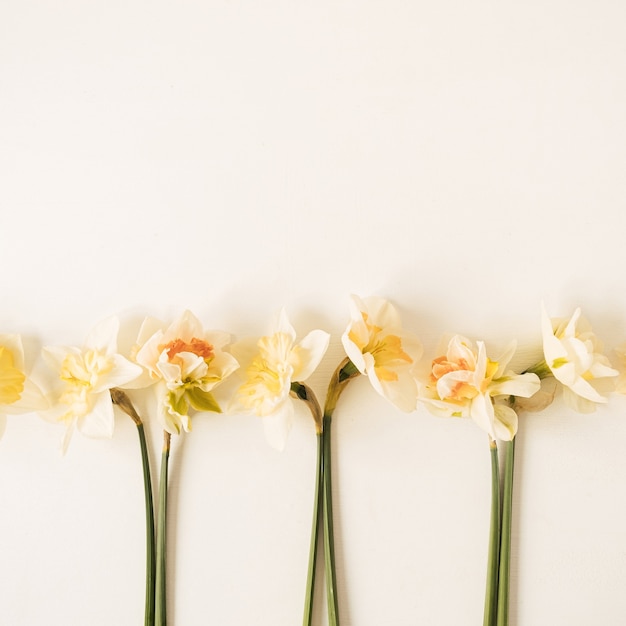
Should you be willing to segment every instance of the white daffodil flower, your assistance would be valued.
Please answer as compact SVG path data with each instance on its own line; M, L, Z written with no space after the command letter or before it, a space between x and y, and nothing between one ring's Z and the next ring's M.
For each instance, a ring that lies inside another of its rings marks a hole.
M416 408L417 388L412 369L422 353L421 344L417 338L402 330L399 315L391 303L379 297L371 297L364 300L352 295L350 305L351 321L342 337L342 342L347 355L359 372L367 376L376 391L406 413Z
M493 361L487 357L484 342L476 342L477 349L473 348L470 341L456 334L449 342L446 353L433 361L428 381L422 386L420 398L431 412L437 415L451 417L470 417L493 439L512 440L517 431L518 420L516 412L507 405L494 403L494 398L507 396L530 397L540 389L540 379L534 374L518 374L505 370L515 351L516 343L511 343L503 356L497 361Z
M589 323L581 314L581 309L577 308L570 319L550 319L544 306L542 308L542 330L544 357L547 366L554 376L563 386L564 401L574 410L585 413L595 411L596 404L608 402L593 385L600 379L618 376L619 372L611 367L608 358L601 353L602 348Z
M189 411L190 407L199 411L221 412L220 408L210 391L240 366L234 357L221 349L229 342L229 334L217 331L205 331L200 321L189 311L184 311L178 320L165 329L158 329L146 340L136 353L136 362L147 370L150 381L157 384L159 405L158 415L164 429L171 434L180 434L181 429L188 433L192 426ZM154 329L154 321L149 319L146 323ZM146 333L142 329L140 336Z
M290 395L292 382L305 382L317 367L326 351L329 343L329 334L321 330L313 330L296 345L296 333L289 321L285 311L281 309L272 333L257 340L244 340L234 344L230 349L241 365L241 373L245 381L238 389L233 409L240 409L263 418L264 431L269 444L280 450L284 448L294 414L293 400Z
M66 432L62 442L62 451L66 451L75 428L88 437L112 437L114 429L114 412L110 392L112 388L122 386L141 375L141 368L117 353L117 337L119 329L119 321L117 317L110 317L96 326L88 336L82 348L74 347L44 347L43 356L48 365L58 374L58 387L53 394L52 408L39 414L50 421L66 424Z
M6 415L27 413L45 408L47 403L41 390L26 376L24 368L24 354L20 336L16 334L0 334L0 438L4 434L6 423Z

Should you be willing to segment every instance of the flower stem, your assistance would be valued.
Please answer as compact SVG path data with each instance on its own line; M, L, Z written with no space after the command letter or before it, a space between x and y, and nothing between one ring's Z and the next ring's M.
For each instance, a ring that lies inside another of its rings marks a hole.
M484 617L483 626L495 626L497 609L500 535L500 482L497 444L494 440L490 440L491 468L491 512L489 542Z
M332 501L331 443L331 415L327 413L324 417L323 440L323 506L324 540L325 568L329 626L339 626L339 617L336 574Z
M157 558L156 571L156 604L155 613L157 626L166 626L166 543L167 499L168 465L170 449L170 442L171 438L170 433L164 430L164 438L162 454L159 490L159 501L157 527L157 535L156 554Z
M310 546L304 611L303 626L311 626L312 622L314 591L316 566L317 560L317 547L319 532L321 507L320 502L322 497L323 483L323 459L324 441L323 432L317 433L317 451L316 472L315 491Z
M509 604L509 593L511 542L512 504L514 472L514 461L515 439L505 443L505 458L502 515L502 521L499 570L497 616L497 626L508 626Z
M156 572L155 551L154 512L150 469L148 453L145 434L143 424L138 424L137 429L140 442L143 469L146 521L146 585L145 608L145 626L154 626L155 614L155 576Z
M155 612L155 545L154 510L150 464L143 422L125 392L117 388L112 388L110 392L113 403L130 416L137 428L139 438L142 461L144 488L146 534L146 570L145 593L145 611L144 626L154 626Z
M345 358L337 367L331 378L324 407L323 419L322 482L324 541L325 569L329 626L339 626L339 616L335 559L332 496L331 443L331 428L332 416L338 400L346 385L360 373L349 358Z

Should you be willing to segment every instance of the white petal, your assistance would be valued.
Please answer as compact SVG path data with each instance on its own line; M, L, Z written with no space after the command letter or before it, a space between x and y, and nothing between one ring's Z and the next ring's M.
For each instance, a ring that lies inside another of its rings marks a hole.
M295 330L289 321L287 314L284 308L281 308L273 325L275 333L282 333L286 334L291 337L292 341L295 341L296 335Z
M570 319L565 328L564 333L564 337L570 338L576 336L576 331L577 323L581 315L581 309L577 308Z
M560 368L552 369L552 364L557 360L567 358L567 351L559 339L554 334L552 323L543 304L542 306L542 333L544 357L548 366L553 372L554 376L558 378L557 372Z
M469 385L473 387L475 382L474 372L467 370L455 370L444 375L436 382L436 387L439 397L444 399L452 396L455 389L460 383Z
M597 402L585 398L579 395L567 387L563 387L563 399L565 404L572 409L580 413L591 413L595 411L597 406ZM600 396L603 402L607 401Z
M5 415L0 413L0 439L1 439L5 431L6 427L6 417Z
M84 344L86 348L101 352L108 354L114 354L117 350L117 338L119 330L119 320L115 315L104 320L94 327L87 337Z
M502 355L497 359L498 367L496 372L493 377L495 379L501 378L506 370L508 364L514 355L517 343L514 339L507 347Z
M206 342L210 344L217 349L221 349L229 343L231 338L230 334L226 332L212 330L204 333L203 338Z
M401 328L401 321L396 309L390 302L383 298L375 296L372 296L364 299L363 303L365 307L363 311L367 312L370 322L382 328Z
M359 297L353 294L349 298L349 308L350 316L352 321L361 321L363 317L362 313L367 311L367 307Z
M203 385L203 390L208 391L220 383L238 369L239 369L239 364L236 358L227 352L220 351L215 353L213 360L210 362L209 369L207 376L211 377L215 376L216 380L208 386Z
M113 366L111 370L106 376L102 376L100 381L93 388L94 393L98 393L105 390L124 385L138 378L144 371L139 365L135 364L118 354L114 354L110 357L113 361Z
M578 378L574 383L566 387L580 397L595 403L606 403L607 399L598 393L594 387L588 382L582 378ZM579 412L592 412L588 409Z
M504 377L493 381L489 386L488 391L489 395L493 396L504 395L510 395L527 398L533 396L540 388L540 380L536 374L528 373L519 375L508 372Z
M165 343L177 339L181 339L184 341L191 341L192 338L203 338L204 334L203 326L197 317L190 310L185 310L177 320L166 330L164 338Z
M456 417L461 418L470 416L469 410L470 404L469 402L462 406L431 398L420 396L418 398L431 413L439 417Z
M370 382L373 387L378 393L384 397L385 395L384 391L375 369L375 360L372 354L366 353L362 355L365 366L365 374L367 375Z
M494 423L495 418L493 405L490 397L485 394L480 394L471 400L470 413L472 418L482 430L489 434L492 439L496 438Z
M167 402L168 394L167 389L163 383L159 385L160 389L157 413L157 418L163 429L173 435L180 435L183 425L182 420L182 416L175 412Z
M31 380L27 378L24 382L24 388L18 401L12 404L3 407L3 411L9 414L16 414L34 411L42 411L49 408L49 402L47 398L38 386Z
M496 404L494 407L494 431L497 438L504 441L511 441L516 435L518 427L518 418L517 414L512 408L505 405Z
M382 395L401 411L410 412L416 409L417 401L417 386L413 377L407 369L405 370L396 370L399 379L395 381L380 381L383 391Z
M139 364L148 370L153 378L159 378L160 376L157 366L163 349L160 347L165 343L164 338L164 333L159 330L146 341L138 352L135 358L138 364Z
M303 381L309 378L321 361L328 347L329 343L330 335L322 330L315 330L307 334L299 344L292 350L293 366L293 380L298 381Z
M158 332L162 334L167 325L161 321L152 317L146 317L143 321L140 328L137 339L137 345L141 347L152 337Z
M258 339L248 338L239 341L233 344L229 347L229 351L239 363L241 368L241 374L244 374L254 358L259 352Z
M111 438L114 430L114 415L112 401L109 392L105 391L92 397L93 403L93 408L88 414L78 420L78 428L82 434L89 437L98 438Z
M594 378L601 378L619 376L619 371L610 367L608 360L602 355L595 355L595 359L594 362L589 370L589 374Z
M450 340L448 344L446 355L447 360L457 363L465 361L469 370L476 370L476 353L472 350L470 340L460 335L455 335Z
M262 418L266 439L271 446L280 451L284 449L286 442L292 423L294 410L292 401L288 399L272 414Z
M73 354L78 356L81 354L81 350L77 347L55 346L45 346L42 350L42 357L48 366L55 371L60 370L62 364L68 354Z
M366 364L363 353L362 353L360 348L355 344L349 336L350 331L356 326L351 326L346 330L342 336L342 343L347 356L361 374L366 374Z

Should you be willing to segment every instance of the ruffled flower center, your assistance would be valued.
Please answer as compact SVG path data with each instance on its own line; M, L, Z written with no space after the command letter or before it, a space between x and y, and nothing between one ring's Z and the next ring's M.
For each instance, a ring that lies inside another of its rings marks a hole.
M0 404L8 405L18 401L20 398L24 388L25 376L14 364L14 357L12 352L4 346L0 346Z

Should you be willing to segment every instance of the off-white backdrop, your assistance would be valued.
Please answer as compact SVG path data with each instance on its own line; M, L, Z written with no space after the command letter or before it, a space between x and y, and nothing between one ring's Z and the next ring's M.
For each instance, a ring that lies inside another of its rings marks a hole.
M334 2L214 0L101 2L4 0L0 8L0 192L1 332L22 332L31 363L45 344L79 344L95 322L113 313L132 324L148 313L169 320L188 307L208 325L241 336L266 332L271 316L284 305L300 335L319 327L333 333L331 348L312 383L321 396L342 353L339 338L347 322L349 293L391 298L430 357L444 331L486 340L495 353L511 339L520 340L520 368L538 355L541 300L553 315L568 315L580 304L609 349L626 339L625 247L626 169L626 5L616 0ZM342 626L471 626L482 623L489 507L489 459L486 437L473 423L398 412L360 380L350 385L337 409L334 429L335 499ZM169 618L173 626L294 626L301 621L313 492L315 440L311 419L301 412L283 454L268 447L257 419L236 415L198 415L193 432L173 441L169 546ZM142 624L144 549L143 500L138 442L133 424L120 414L112 441L75 437L65 458L58 453L61 430L33 416L10 417L0 450L0 622L9 626ZM511 600L511 626L621 626L626 623L626 401L616 397L592 415L576 415L558 401L542 414L522 415L517 457ZM325 612L320 580L314 624L323 625ZM159 451L159 428L148 424L154 451Z

